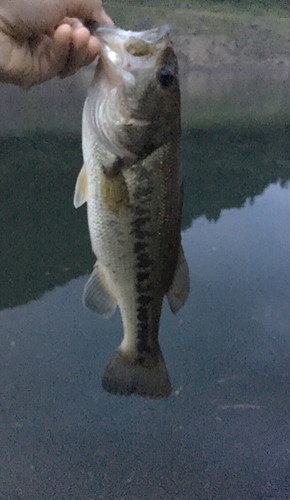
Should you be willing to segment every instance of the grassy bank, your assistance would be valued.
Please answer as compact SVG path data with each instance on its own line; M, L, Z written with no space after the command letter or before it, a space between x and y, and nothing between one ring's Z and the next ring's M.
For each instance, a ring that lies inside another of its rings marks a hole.
M240 126L254 126L258 123L271 123L281 120L288 123L290 115L290 103L287 90L289 78L290 56L290 11L287 0L252 1L248 0L233 1L193 0L108 0L105 6L117 25L127 29L143 30L165 23L171 25L174 44L180 59L183 105L182 114L184 126L204 128L226 124L234 124Z
M283 8L283 3L272 1L253 1L243 0L239 2L215 1L210 0L206 1L190 0L185 1L165 0L111 0L104 4L108 12L112 17L117 25L125 29L145 29L165 23L169 24L181 34L200 36L222 36L239 41L252 43L263 42L268 43L272 40L280 40L287 43L290 38L290 8Z
M106 9L114 19L115 23L123 27L129 28L134 20L141 16L145 17L149 17L156 23L164 22L164 19L171 23L180 25L181 17L185 27L191 21L192 17L197 16L201 19L206 21L216 34L226 30L229 34L235 34L232 30L245 22L250 18L255 18L260 17L265 19L290 20L290 1L286 0L276 1L272 0L266 1L253 0L227 1L220 1L206 0L204 1L192 0L110 0L104 3ZM233 27L233 23L237 23L237 26Z
M290 37L290 10L287 2L243 0L237 1L185 0L105 0L104 5L116 24L125 29L142 30L166 23L171 25L175 48L179 56L182 93L182 116L184 127L189 128L195 127L204 128L229 124L244 126L281 121L286 124L290 122ZM89 82L91 75L89 70L85 70L66 80L56 79L34 88L27 93L13 86L0 84L1 98L0 134L5 135L40 130L81 134L81 113L86 92L83 83L83 74Z

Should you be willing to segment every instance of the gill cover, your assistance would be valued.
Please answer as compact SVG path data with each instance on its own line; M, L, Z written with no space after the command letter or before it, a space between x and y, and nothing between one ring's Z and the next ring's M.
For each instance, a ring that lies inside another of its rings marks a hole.
M162 127L162 137L166 136L172 128L169 117L173 115L172 108L179 108L179 91L177 73L177 60L169 41L169 27L165 25L148 31L139 32L125 31L119 28L101 27L94 31L101 44L101 50L92 85L89 90L84 112L85 121L90 125L91 134L96 142L103 145L107 151L122 159L133 159L159 146L161 142L160 131Z

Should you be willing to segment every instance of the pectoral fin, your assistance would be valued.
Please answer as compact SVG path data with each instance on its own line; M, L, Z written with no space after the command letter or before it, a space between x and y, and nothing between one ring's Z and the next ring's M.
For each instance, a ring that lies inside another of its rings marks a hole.
M190 285L189 278L189 272L188 265L185 258L181 244L180 246L178 258L176 269L172 283L167 294L168 303L173 313L177 313L183 305L187 299L189 292Z
M86 202L87 202L88 194L88 189L87 174L85 165L84 164L78 176L76 184L73 203L74 203L75 208L78 208Z
M100 315L108 319L115 311L117 305L115 300L109 292L106 283L104 275L96 264L92 273L88 281L85 286L83 294L83 303L86 307Z

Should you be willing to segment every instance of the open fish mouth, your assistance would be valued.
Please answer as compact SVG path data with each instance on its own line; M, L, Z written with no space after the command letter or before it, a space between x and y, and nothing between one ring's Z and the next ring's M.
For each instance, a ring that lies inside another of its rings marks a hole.
M90 104L87 108L91 116L91 122L101 141L110 151L122 158L135 158L136 147L138 151L143 148L144 139L149 132L144 129L151 128L151 135L158 136L158 130L153 129L156 118L156 107L152 97L160 85L160 80L166 81L162 87L166 87L170 77L177 80L177 71L175 59L169 38L170 28L167 24L147 31L134 32L112 27L99 27L94 33L99 39L101 46L100 54L96 69L94 81L99 83L97 92L94 86L89 92ZM131 146L133 127L135 136L139 135L141 140L134 140L133 151ZM159 97L157 101L161 102Z
M165 25L149 30L140 32L126 31L119 28L105 27L99 27L94 33L100 41L101 45L100 61L104 68L108 78L113 86L117 85L121 78L128 83L135 83L131 71L139 68L154 67L159 53L167 47L169 40L170 26Z
M156 28L149 30L138 32L128 31L113 27L106 27L102 26L97 29L94 34L98 37L100 41L102 46L106 44L111 44L114 39L120 43L127 43L126 40L136 41L137 47L140 40L149 46L155 46L158 48L159 43L163 43L164 38L169 36L170 30L169 25L163 25ZM145 54L139 54L142 55L147 55Z

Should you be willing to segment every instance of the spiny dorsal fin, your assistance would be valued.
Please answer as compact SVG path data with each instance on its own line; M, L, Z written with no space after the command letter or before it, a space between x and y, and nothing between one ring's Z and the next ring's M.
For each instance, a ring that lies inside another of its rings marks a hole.
M116 308L116 302L109 292L106 283L105 278L103 274L96 264L92 273L88 281L85 286L83 294L83 303L86 307L100 315L108 319L114 312Z
M175 315L183 305L187 299L189 292L190 285L189 278L189 272L188 265L185 258L182 247L180 244L179 252L176 269L172 283L167 294L168 302L171 310Z
M74 203L75 208L78 208L86 202L87 202L88 194L88 189L87 174L85 165L83 165L82 169L81 169L77 179L75 190L73 203Z

